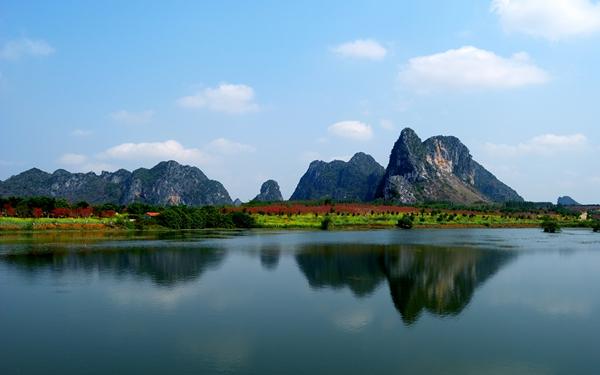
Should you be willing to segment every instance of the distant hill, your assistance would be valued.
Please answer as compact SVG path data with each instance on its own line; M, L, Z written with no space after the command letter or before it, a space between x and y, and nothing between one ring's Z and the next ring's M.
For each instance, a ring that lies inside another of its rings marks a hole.
M368 201L373 200L379 182L386 170L369 155L359 152L347 162L336 160L330 162L314 161L310 164L308 170L301 178L290 200L307 200L330 199L344 201Z
M260 189L260 193L252 200L262 202L268 202L283 201L283 197L280 191L279 184L274 180L266 180L262 185Z
M103 172L99 175L91 172L87 173L73 173L60 169L51 174L34 168L12 177L0 183L0 196L44 196L64 198L72 202L81 201L86 201L93 204L104 203L127 204L135 202L162 205L186 204L190 206L232 204L231 199L227 191L220 182L210 179L199 169L195 167L182 165L174 161L166 161L158 164L151 169L141 168L132 172L122 169L115 172Z
M557 205L567 206L571 206L580 205L580 203L579 203L569 196L560 196L557 201Z
M469 204L477 202L496 202L523 201L523 198L508 186L503 183L473 159L468 149L458 138L450 136L437 136L429 138L423 142L411 128L405 128L396 142L392 150L388 166L377 190L376 197L401 203L413 203L425 201L447 201L456 203Z

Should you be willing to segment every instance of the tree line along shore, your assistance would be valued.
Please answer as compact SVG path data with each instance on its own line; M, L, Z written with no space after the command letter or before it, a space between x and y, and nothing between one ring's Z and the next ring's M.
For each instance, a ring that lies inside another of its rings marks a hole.
M330 200L299 202L253 202L239 206L204 206L200 207L178 206L160 206L137 203L126 205L105 204L92 206L86 202L70 203L63 199L44 197L20 198L0 198L0 230L7 231L31 230L35 231L54 230L178 230L214 228L225 229L243 228L320 229L363 227L377 228L396 227L407 229L413 228L524 227L543 227L555 232L559 227L585 227L600 231L600 217L598 212L583 213L569 208L546 203L518 202L498 204L462 205L440 202L432 202L408 206L380 202L370 203L335 202Z

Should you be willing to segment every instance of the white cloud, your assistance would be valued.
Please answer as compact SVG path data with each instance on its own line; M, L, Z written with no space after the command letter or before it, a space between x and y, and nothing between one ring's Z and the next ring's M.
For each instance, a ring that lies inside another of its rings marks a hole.
M600 3L587 0L492 0L491 11L498 15L505 30L509 32L519 32L534 36L541 37L551 40L557 40L577 36L589 35L600 31Z
M155 112L152 110L146 110L138 112L133 112L125 110L120 110L110 114L110 117L115 121L127 124L131 124L134 125L147 123L151 121L154 116Z
M563 135L545 134L533 138L526 142L513 145L486 143L484 146L487 153L496 156L510 157L528 155L538 155L547 156L562 152L578 152L586 149L588 145L588 141L586 136L582 134Z
M43 40L34 40L27 38L21 38L6 42L0 50L0 59L11 60L16 60L26 56L46 56L55 52L55 49Z
M91 135L94 133L90 130L82 129L76 129L71 132L72 137L73 136L80 137L86 137Z
M381 121L380 119L380 127L385 130L390 131L395 131L396 129L395 125L394 124L392 121L386 119L382 119Z
M348 58L352 58L374 60L383 60L387 54L387 50L378 42L376 40L368 39L359 39L354 41L344 43L332 48L332 51L337 55Z
M177 100L178 105L184 108L197 109L204 108L213 111L234 114L239 114L258 111L259 107L255 102L255 94L252 87L242 84L234 84L222 83L214 88L207 88L193 95L183 97Z
M341 121L329 126L328 130L330 134L338 137L345 138L353 140L365 141L371 139L373 135L372 129L370 125L357 121Z
M202 164L207 162L209 158L202 150L195 148L186 148L181 144L173 139L161 142L124 143L110 148L103 152L98 156L102 159L110 159L130 161L144 161L149 160L154 161L175 160L180 162L184 162Z
M87 156L80 154L71 153L67 153L62 155L59 159L59 163L66 165L80 165L84 163L88 160Z
M209 151L227 155L233 155L243 153L251 152L255 152L256 150L253 146L240 143L223 138L219 138L214 140L208 144L207 149Z
M348 332L355 333L360 331L366 327L373 319L373 315L371 311L367 310L358 310L354 311L343 311L336 314L333 318L333 322L337 328Z
M59 163L67 167L72 171L77 172L94 172L99 173L103 171L111 171L116 169L113 165L103 162L99 162L95 160L91 160L88 156L81 154L70 153L66 153L61 156L58 160Z
M526 53L518 53L508 58L501 57L492 52L484 50L471 46L465 46L458 49L449 50L445 52L410 59L407 65L403 67L399 75L401 82L422 93L447 90L463 90L508 89L544 83L549 80L549 75L543 70L532 63Z

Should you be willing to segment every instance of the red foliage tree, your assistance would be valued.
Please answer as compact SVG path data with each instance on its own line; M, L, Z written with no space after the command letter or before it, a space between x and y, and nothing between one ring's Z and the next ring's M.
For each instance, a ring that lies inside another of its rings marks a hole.
M115 216L116 215L116 211L112 210L104 210L100 212L100 216L104 218L110 218Z
M6 216L16 216L16 212L15 207L14 209L10 203L6 203L4 206L4 209Z
M86 207L77 208L75 213L77 217L87 217L85 218L92 216L93 212L93 208L90 206Z
M70 217L74 216L72 210L68 208L64 208L60 207L61 208L56 208L52 210L51 215L52 217L59 218L63 218Z
M35 207L32 210L32 216L35 218L39 218L43 216L43 210L41 208Z

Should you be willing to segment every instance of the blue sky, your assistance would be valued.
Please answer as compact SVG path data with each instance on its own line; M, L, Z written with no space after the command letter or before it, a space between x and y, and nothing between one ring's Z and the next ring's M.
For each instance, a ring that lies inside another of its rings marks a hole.
M492 1L322 1L296 3L275 1L163 2L60 2L3 1L0 5L0 180L34 166L46 170L94 171L150 167L160 160L172 159L199 167L211 178L221 180L233 198L251 199L258 191L261 182L271 177L279 181L284 196L289 196L311 160L343 158L364 150L386 167L392 145L403 127L413 127L422 138L440 134L459 136L476 159L529 200L551 201L566 193L583 202L600 202L600 172L596 159L600 154L600 105L600 4L587 0L500 0Z

